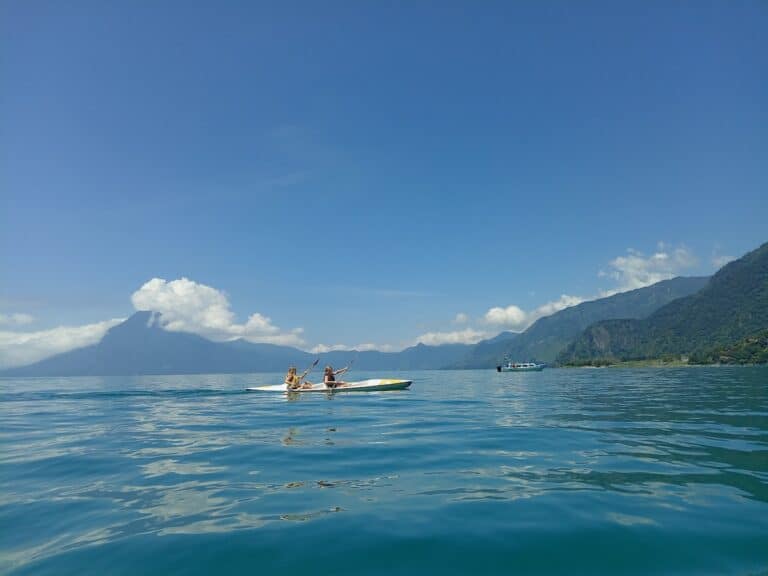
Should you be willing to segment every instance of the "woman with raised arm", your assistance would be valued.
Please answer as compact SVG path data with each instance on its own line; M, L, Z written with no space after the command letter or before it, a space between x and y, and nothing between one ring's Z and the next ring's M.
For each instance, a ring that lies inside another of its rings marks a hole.
M336 380L336 376L340 375L346 372L350 368L347 366L338 370L334 371L331 365L325 366L324 375L324 383L327 388L334 388L345 385L346 382Z

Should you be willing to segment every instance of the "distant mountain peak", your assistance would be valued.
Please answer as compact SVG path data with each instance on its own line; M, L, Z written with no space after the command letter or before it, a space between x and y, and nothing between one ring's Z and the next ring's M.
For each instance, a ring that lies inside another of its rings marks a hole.
M161 313L152 311L137 311L123 322L111 328L107 333L138 333L151 329L162 329L161 317Z
M147 324L152 318L154 314L160 314L150 311L145 311L136 311L128 318L122 323L125 325L136 325L142 323Z
M148 320L147 321L147 327L162 327L161 320L162 313L152 311Z

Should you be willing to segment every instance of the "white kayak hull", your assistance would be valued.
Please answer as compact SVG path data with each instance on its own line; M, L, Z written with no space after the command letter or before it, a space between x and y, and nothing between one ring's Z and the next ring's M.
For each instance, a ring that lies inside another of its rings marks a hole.
M398 390L407 389L412 383L412 381L395 379L370 379L356 382L348 382L333 388L328 388L323 383L314 384L312 388L304 388L293 390L289 390L285 384L251 387L246 388L246 391L257 392L306 393L321 392L325 393L332 392L373 391Z

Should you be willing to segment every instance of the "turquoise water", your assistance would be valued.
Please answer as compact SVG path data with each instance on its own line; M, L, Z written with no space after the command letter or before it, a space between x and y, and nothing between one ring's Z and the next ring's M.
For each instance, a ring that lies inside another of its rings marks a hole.
M410 372L390 375L415 380L411 391L289 397L241 392L245 386L276 383L282 375L251 375L1 380L0 505L0 572L24 574L427 574L768 574L768 368L691 368L687 369L548 369L540 373L497 373L493 371ZM357 371L356 379L384 375Z

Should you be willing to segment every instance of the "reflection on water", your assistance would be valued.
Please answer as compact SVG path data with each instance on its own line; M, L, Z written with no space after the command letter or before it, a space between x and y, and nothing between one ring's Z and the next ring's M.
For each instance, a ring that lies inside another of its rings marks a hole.
M541 373L431 372L406 374L415 383L410 391L353 395L246 394L244 387L272 383L276 375L2 380L1 523L17 528L2 535L2 572L73 550L93 548L140 536L210 534L273 530L286 523L323 523L323 530L332 537L336 521L385 532L396 523L397 533L420 532L429 518L440 518L429 529L450 535L519 534L531 531L610 529L651 531L660 541L695 529L713 534L738 530L764 541L768 525L768 371L758 369L683 369L679 370L547 370ZM760 558L768 563L768 547Z
M325 515L343 511L339 506L327 510L323 510L316 512L304 514L285 514L280 516L280 520L291 521L296 521L303 522L305 521L319 518Z

